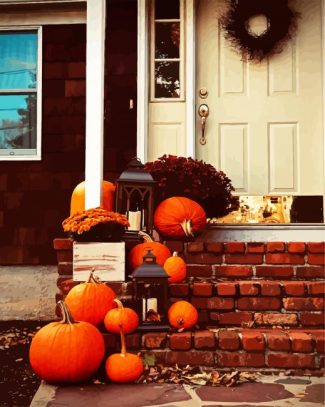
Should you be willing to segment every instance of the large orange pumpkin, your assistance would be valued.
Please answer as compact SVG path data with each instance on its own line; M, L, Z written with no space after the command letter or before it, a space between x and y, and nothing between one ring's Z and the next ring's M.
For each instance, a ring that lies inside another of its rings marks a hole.
M184 260L180 257L179 257L177 252L174 252L172 257L169 257L165 262L163 267L166 272L170 277L168 278L168 282L171 283L176 283L181 282L185 279L186 275L186 264Z
M122 302L116 299L114 300L117 304L119 308L114 308L109 311L106 315L104 321L105 328L110 332L117 334L122 330L125 334L133 332L138 326L139 320L137 313L133 309L129 308L124 308Z
M190 303L186 301L182 300L183 301L178 301L171 305L168 311L168 316L169 322L171 326L180 329L184 329L193 327L197 323L198 317L198 313L195 307Z
M37 375L42 379L51 383L74 383L88 379L97 371L104 356L105 349L103 337L97 328L86 322L75 322L72 317L66 304L61 301L59 303L63 317L62 321L50 323L39 330L34 337L31 343L29 354L30 364Z
M76 213L81 212L85 210L85 180L76 186L72 193L70 205L70 217ZM102 180L102 208L103 208L109 211L112 211L114 207L115 195L115 189L116 189L115 185L108 181Z
M107 312L115 306L114 302L115 294L111 288L104 284L99 282L93 275L94 271L92 271L87 282L79 284L73 287L68 294L65 300L66 303L69 307L74 318L79 321L85 321L97 325L101 324L103 321Z
M171 239L177 239L187 237L192 237L204 230L206 226L206 214L203 208L199 204L192 200L185 197L171 197L161 202L157 208L154 215L154 221L155 227L160 234Z
M143 237L145 241L144 243L141 243L133 247L130 252L128 258L130 268L133 270L143 263L143 256L147 254L149 248L156 257L156 262L162 266L167 259L171 256L170 250L164 245L162 243L153 241L150 236L142 232L139 232Z

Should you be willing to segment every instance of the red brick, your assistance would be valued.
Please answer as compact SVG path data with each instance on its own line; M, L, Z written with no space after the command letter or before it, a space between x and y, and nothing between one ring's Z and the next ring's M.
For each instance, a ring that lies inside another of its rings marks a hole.
M73 244L73 239L65 238L57 238L53 240L53 246L55 250L72 250Z
M132 349L139 349L140 347L140 334L138 333L131 333L133 334L129 334L125 335L125 337L126 347Z
M219 242L206 242L205 244L205 248L207 252L216 253L214 254L219 254L223 253L223 243Z
M182 241L167 241L163 243L168 247L171 252L171 253L175 252L175 251L179 253L183 253L184 251L184 242Z
M201 264L206 265L221 264L222 262L222 255L216 255L213 253L198 253L196 254L186 254L186 262L189 264Z
M72 280L74 279L68 278L59 277L57 280L57 286L61 291L63 294L67 295L70 290L75 286L79 284L80 283Z
M265 345L264 336L262 333L248 332L243 332L242 335L242 339L243 349L249 351L262 351L265 349Z
M252 267L246 266L222 266L216 268L216 276L219 277L237 278L240 277L251 277L253 274Z
M325 353L325 332L323 331L321 332L312 334L315 342L315 347L317 352L320 353Z
M236 284L231 282L220 282L222 283L217 283L216 288L217 286L217 294L220 296L232 296L236 295Z
M190 253L199 253L204 252L204 242L189 242L187 245L187 252Z
M239 283L240 295L258 295L259 289L259 285L255 283L251 282L241 282Z
M191 333L189 332L183 332L181 333L175 333L170 336L169 341L169 345L170 349L175 350L190 350L192 346Z
M249 242L248 244L247 242L247 253L264 253L265 248L264 247L264 243L253 242Z
M305 267L297 267L296 274L297 278L325 278L325 267L315 267L307 266Z
M214 366L214 356L210 349L209 351L181 351L167 352L166 357L166 363L168 366L172 366L176 364L180 366L184 366L188 365L193 366Z
M211 283L194 283L193 286L193 295L196 296L200 296L211 297L212 295L212 289L213 287Z
M286 295L293 296L304 296L305 292L305 287L304 282L294 281L290 282L283 282L284 291Z
M225 245L225 252L228 253L244 253L245 251L245 243L241 242L226 242Z
M211 277L212 275L212 267L207 265L187 265L187 276L190 277Z
M189 284L187 283L177 283L173 284L170 284L169 287L169 292L171 296L176 297L187 297L189 294Z
M142 338L143 344L146 348L164 348L166 345L167 337L167 333L162 333L156 332L154 333L149 333L145 334Z
M292 242L288 243L288 252L291 253L304 253L306 249L305 243L301 242Z
M265 262L268 264L304 264L305 262L304 255L300 254L279 253L267 253L265 257Z
M321 356L323 357L320 357L320 362L319 367L321 368L325 368L325 357Z
M197 308L202 309L221 309L221 310L225 309L225 310L234 308L234 299L232 298L221 298L215 297L207 298L193 297L191 303Z
M66 80L65 83L65 96L68 97L76 97L85 96L86 92L85 80Z
M308 293L311 295L324 295L325 293L325 282L311 282L307 284L308 289Z
M280 278L291 278L293 275L294 271L293 267L287 266L282 267L272 266L257 266L256 269L256 276L259 277L270 277L279 279Z
M215 346L215 336L213 332L207 330L205 331L196 331L194 334L194 347L197 349L205 349L214 348Z
M278 282L268 281L262 281L264 282L260 282L261 288L261 295L264 296L279 296L281 293L281 288L279 283Z
M265 366L265 357L264 353L244 353L234 352L218 351L217 354L218 366L221 367L261 367Z
M261 326L266 325L276 325L274 326L283 325L297 325L298 321L297 314L291 314L271 313L255 313L254 318L256 324Z
M308 250L311 253L325 253L325 242L310 242L307 244Z
M68 63L67 69L69 78L85 78L86 74L86 66L84 62L70 62L72 63Z
M72 276L73 272L73 266L72 262L59 262L58 265L58 274L61 275L67 275Z
M251 322L253 318L253 314L248 312L229 312L225 313L219 313L217 317L217 315L214 317L218 319L219 325L241 325L245 323ZM211 313L211 319L214 319L212 318L212 314L216 314L217 313Z
M302 325L311 326L324 326L325 322L325 315L324 313L320 313L302 312L300 315L300 321Z
M299 355L301 354L296 355L284 353L278 353L274 354L267 354L267 364L269 367L284 368L315 368L315 363L314 356L310 355Z
M150 350L150 353L147 349L139 351L141 352L141 356L145 356L144 355L149 353L151 355L155 357L156 361L156 365L160 364L164 366L166 365L166 359L167 353L171 353L173 352L168 352L165 350L159 349L155 350Z
M202 310L198 311L198 320L199 324L206 324L209 320L209 314L207 310Z
M236 254L228 254L226 255L225 256L225 263L232 264L262 264L263 262L263 255L259 254L248 254L244 255Z
M284 252L285 250L285 243L283 242L269 242L266 244L266 248L267 252L275 253L278 252Z
M310 335L306 334L307 333L294 332L290 332L289 335L291 342L292 351L295 352L306 352L304 353L312 352L312 344Z
M220 349L229 350L238 350L240 347L240 341L238 333L237 333L233 331L219 331L218 334L218 346Z
M322 310L324 307L324 299L322 298L284 298L283 300L284 308L290 310Z
M238 299L237 304L238 309L243 310L277 310L281 308L281 302L279 298L271 297L243 297Z
M288 335L285 333L268 333L267 336L268 348L271 350L279 351L281 350L285 350L289 351L290 349L290 341Z
M73 255L72 250L57 250L57 259L58 263L60 263L64 262L64 263L68 262L72 262L73 260Z
M325 265L325 255L323 254L308 254L308 258L307 260L308 264L315 265Z

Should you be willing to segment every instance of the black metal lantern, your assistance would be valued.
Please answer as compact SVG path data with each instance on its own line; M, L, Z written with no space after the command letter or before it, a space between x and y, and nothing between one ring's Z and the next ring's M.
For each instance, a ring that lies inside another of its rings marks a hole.
M135 269L132 275L133 287L133 305L139 317L139 330L162 331L170 329L167 318L168 306L168 275L164 269L156 261L156 257L149 248L147 254L143 258L143 263Z
M126 234L138 234L139 230L151 234L153 230L154 196L156 181L152 178L151 174L144 170L144 166L138 158L134 158L128 165L128 167L120 176L117 180L116 203L116 211L120 213L126 214L130 224Z

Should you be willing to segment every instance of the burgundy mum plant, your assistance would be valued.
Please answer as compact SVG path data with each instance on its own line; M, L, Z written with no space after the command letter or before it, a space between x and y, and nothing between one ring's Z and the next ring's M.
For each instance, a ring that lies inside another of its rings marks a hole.
M230 180L223 171L218 171L211 165L195 159L168 155L164 155L155 161L146 163L145 166L146 170L150 172L153 177L158 183L158 189L157 193L158 197L158 203L163 200L172 196L184 196L194 200L200 204L206 211L208 217L220 217L225 215L232 211L237 210L239 206L238 198L232 195L233 187Z

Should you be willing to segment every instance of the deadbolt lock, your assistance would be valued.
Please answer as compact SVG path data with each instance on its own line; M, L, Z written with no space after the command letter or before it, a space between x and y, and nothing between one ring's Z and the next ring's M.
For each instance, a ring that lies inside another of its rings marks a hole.
M208 92L207 88L204 87L199 90L199 95L201 99L206 99L208 96Z

